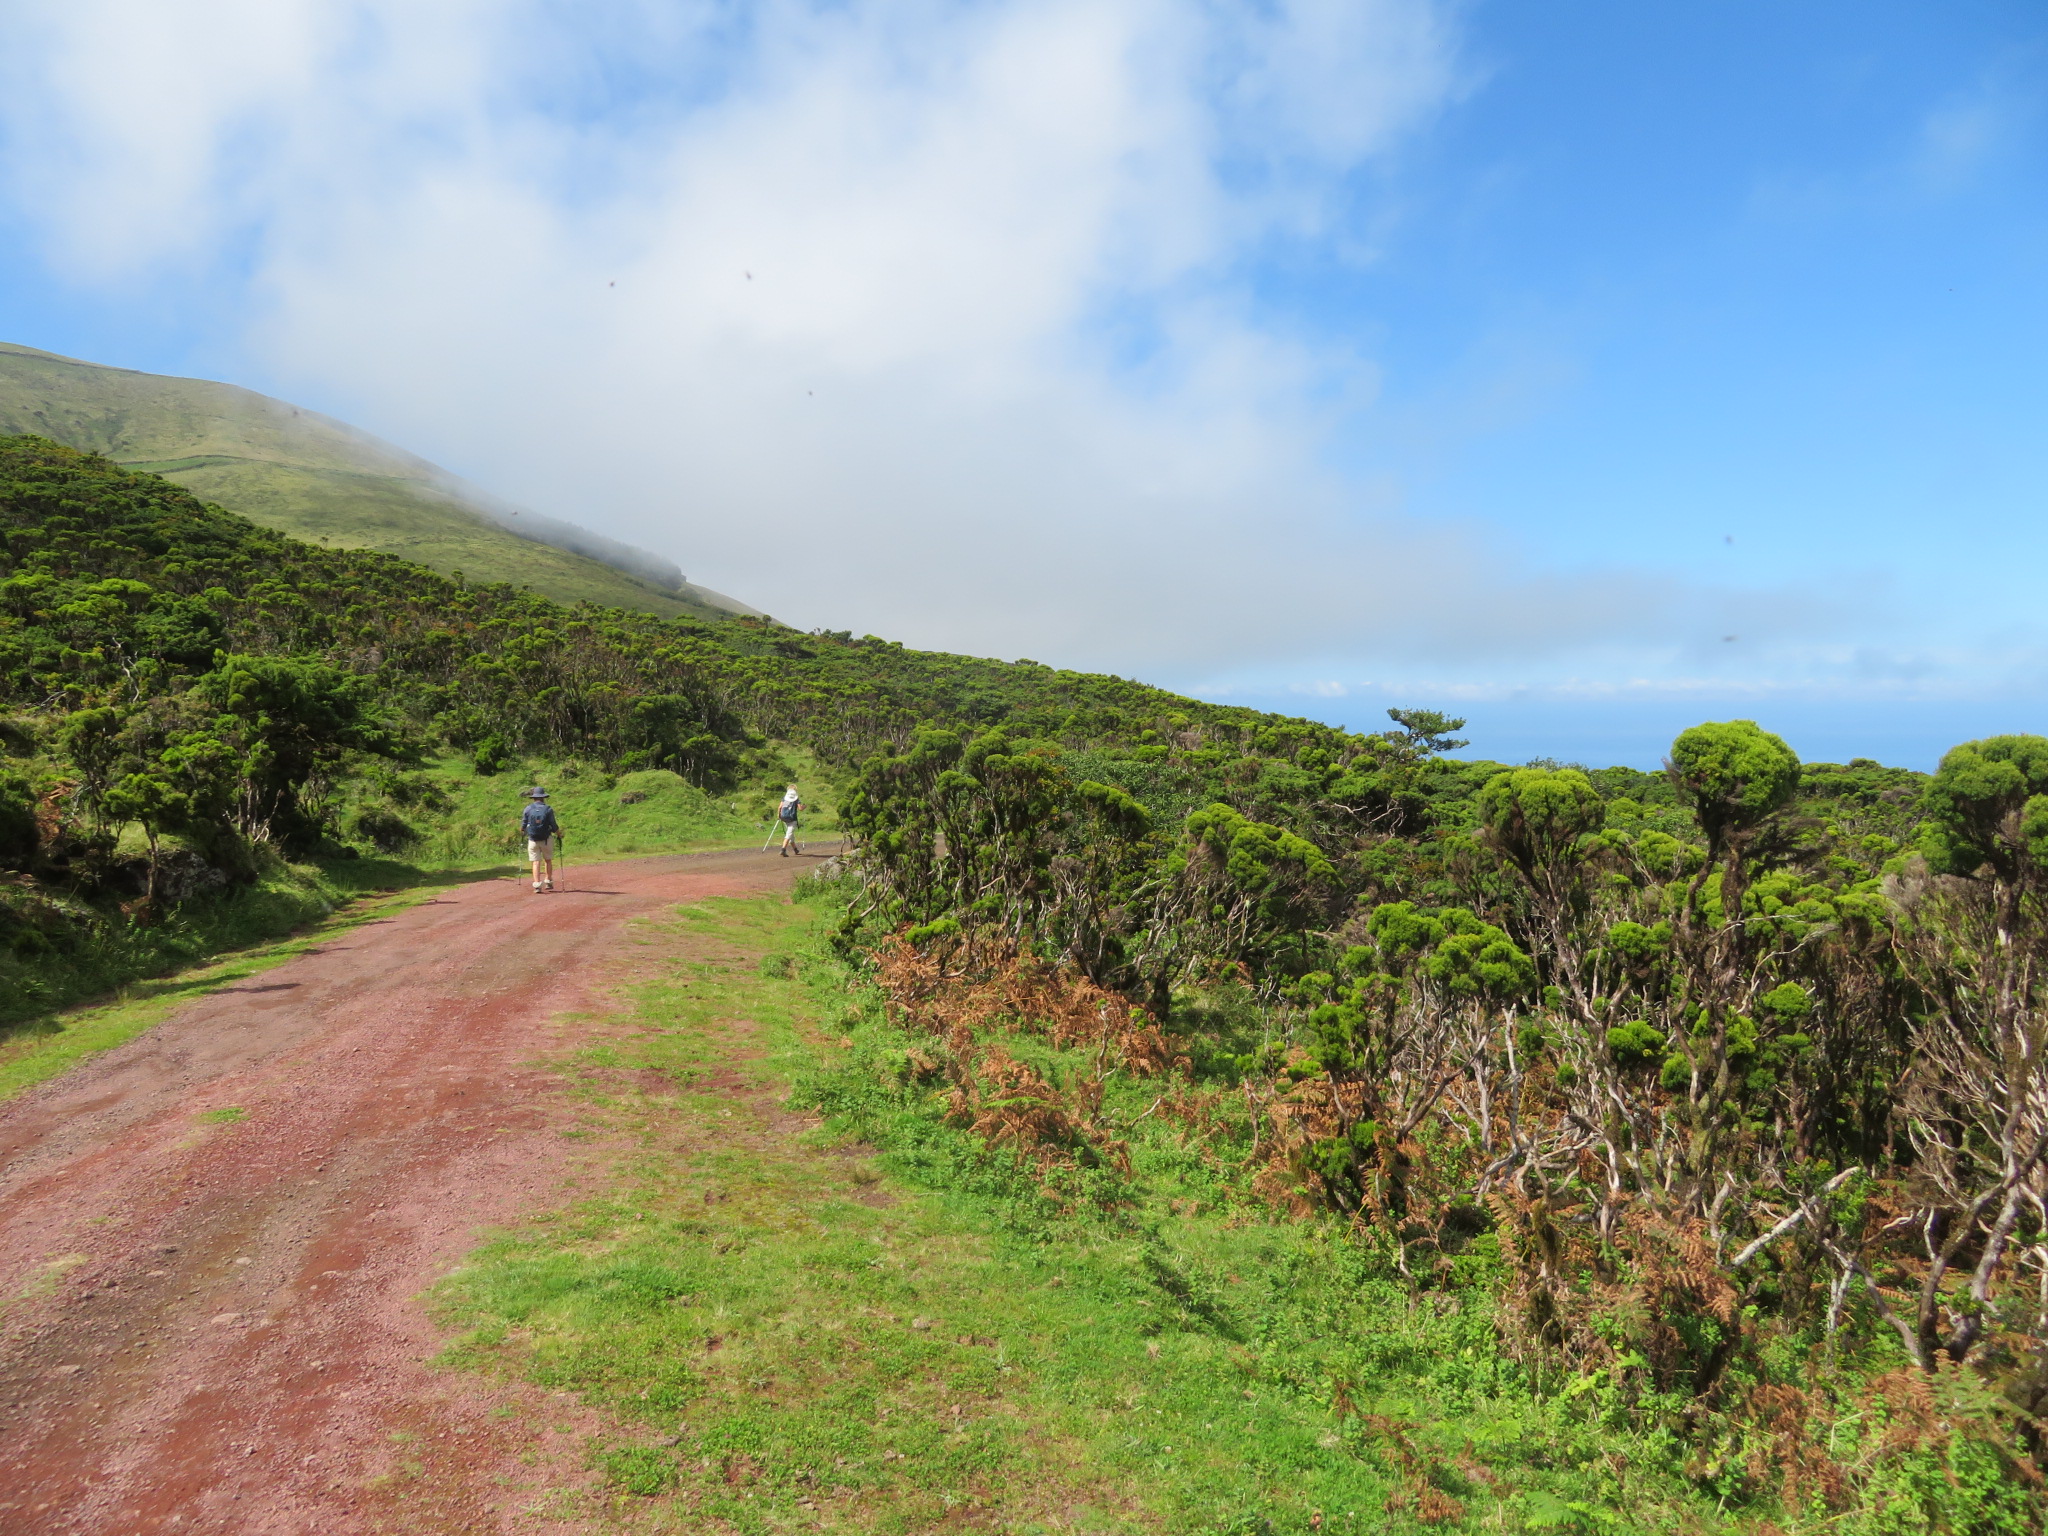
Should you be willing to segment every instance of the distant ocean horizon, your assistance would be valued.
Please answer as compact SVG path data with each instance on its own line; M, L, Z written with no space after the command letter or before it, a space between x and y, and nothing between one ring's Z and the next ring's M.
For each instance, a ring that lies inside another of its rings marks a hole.
M1591 700L1535 694L1473 699L1360 691L1337 697L1290 691L1208 693L1187 689L1193 696L1318 721L1365 733L1386 729L1388 706L1434 708L1468 721L1458 734L1469 742L1451 756L1518 764L1542 758L1591 767L1625 766L1656 771L1678 732L1707 720L1750 719L1784 738L1805 762L1845 763L1857 757L1931 773L1946 750L1964 741L2002 734L2048 734L2048 698L1875 700L1869 697L1712 697Z

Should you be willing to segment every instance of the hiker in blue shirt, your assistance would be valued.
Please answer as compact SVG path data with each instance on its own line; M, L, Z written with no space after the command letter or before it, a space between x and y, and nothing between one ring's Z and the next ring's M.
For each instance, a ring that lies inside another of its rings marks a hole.
M521 816L521 830L527 841L527 849L532 868L534 892L552 891L554 887L553 866L561 830L552 807L547 803L548 791L537 785L526 792L528 802Z

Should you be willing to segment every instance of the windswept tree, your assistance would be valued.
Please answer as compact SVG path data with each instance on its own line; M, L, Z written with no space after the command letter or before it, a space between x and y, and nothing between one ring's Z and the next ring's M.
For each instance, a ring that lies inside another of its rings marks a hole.
M334 770L350 751L397 759L410 756L414 749L379 703L371 680L310 658L226 654L193 684L193 694L219 712L215 733L238 755L243 789L236 817L245 835L297 844L316 836L318 829L305 810L306 792Z
M1606 804L1581 770L1531 767L1505 771L1488 780L1476 796L1484 841L1506 860L1526 887L1553 949L1565 944L1576 919L1583 916L1587 899L1587 875L1594 865L1587 843L1606 821Z
M2048 737L2010 734L1962 744L1945 754L1924 796L1929 825L1925 851L1933 873L1986 880L1994 898L2003 942L2008 942L2019 921L2021 903L2039 894L2043 870L2048 872Z
M2034 1415L2048 1407L2048 737L2001 736L1964 744L1945 755L1927 791L1929 880L1909 885L1903 953L1924 1000L1916 1010L1903 1116L1914 1153L1915 1227L1925 1239L1905 1255L1842 1254L1870 1284L1872 1297L1917 1362L1931 1370L1938 1360L1961 1361L1989 1343L2006 1355L2016 1397Z

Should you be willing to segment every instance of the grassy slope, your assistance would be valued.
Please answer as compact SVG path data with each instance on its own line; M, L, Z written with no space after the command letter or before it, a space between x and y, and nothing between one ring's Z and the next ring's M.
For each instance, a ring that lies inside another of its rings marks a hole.
M672 616L720 617L736 605L705 588L669 594L597 561L508 534L437 486L434 467L331 420L232 386L108 368L0 343L0 435L32 432L174 480L200 496L272 528L312 542L393 553L445 572L461 570L469 581L524 584L561 602L587 601Z
M432 867L523 858L516 828L525 789L536 784L546 787L564 830L563 852L571 863L709 848L761 845L768 836L768 807L778 796L782 774L754 780L728 795L712 796L663 769L613 776L588 764L527 759L505 765L497 774L479 778L462 761L448 760L435 765L425 775L450 798L450 809L421 822L428 838L410 857ZM784 747L779 755L818 810L804 821L804 835L826 839L837 835L832 788L807 755Z
M648 936L671 953L665 976L640 988L626 1025L592 1032L564 1065L586 1099L590 1133L632 1145L614 1185L565 1210L542 1213L477 1254L441 1288L446 1318L466 1330L448 1361L569 1391L607 1410L613 1428L590 1447L609 1494L562 1493L563 1509L630 1531L929 1530L1259 1532L1751 1528L1677 1476L1673 1444L1600 1426L1598 1382L1539 1401L1497 1352L1485 1281L1416 1297L1363 1245L1327 1225L1282 1223L1215 1203L1198 1158L1165 1131L1139 1143L1135 1204L1107 1217L1054 1214L1001 1159L987 1159L890 1074L906 1043L814 944L811 909L764 899L687 906ZM804 1134L780 1106L793 1085L837 1115L835 1132Z
M363 548L393 554L443 572L461 572L467 581L521 584L561 602L587 602L673 616L720 617L724 612L714 601L679 598L587 558L507 534L483 522L457 500L427 486L362 474L249 461L202 460L178 467L141 463L130 466L160 473L201 497L294 537L339 548Z

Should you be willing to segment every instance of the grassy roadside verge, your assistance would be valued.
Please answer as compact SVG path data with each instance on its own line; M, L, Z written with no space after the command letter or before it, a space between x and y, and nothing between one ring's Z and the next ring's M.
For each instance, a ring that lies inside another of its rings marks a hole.
M154 1026L187 1001L277 966L334 935L425 900L448 885L492 877L491 869L429 874L382 860L360 860L324 867L295 867L292 878L240 894L234 906L190 926L167 974L130 981L105 998L21 1020L0 1030L0 1101L4 1101Z
M1173 1133L1145 1142L1115 1207L1081 1215L1053 1206L1013 1164L946 1125L932 1095L899 1071L908 1044L814 942L814 909L763 898L687 907L648 934L668 955L623 1022L605 1026L565 1063L596 1124L632 1147L605 1192L532 1220L478 1252L438 1293L446 1320L463 1331L446 1362L576 1393L614 1425L588 1448L606 1491L563 1493L561 1510L628 1531L1173 1532L1765 1530L1676 1475L1674 1446L1603 1422L1598 1380L1539 1401L1497 1352L1486 1281L1416 1296L1367 1245L1326 1226L1271 1221L1204 1196L1202 1164ZM826 1127L791 1112L792 1096L831 1115Z
M804 835L822 840L838 835L837 790L830 774L811 754L782 742L758 754L764 759L740 786L719 794L701 790L667 769L614 773L587 762L534 758L508 759L489 775L478 776L466 760L442 758L413 777L432 805L405 805L371 796L358 804L374 804L414 826L420 837L406 856L437 866L522 857L516 830L524 789L535 784L546 786L565 832L565 850L571 858L591 860L762 844L773 831L772 812L787 782L797 782L805 799ZM344 826L352 824L353 808L343 815ZM355 786L360 794L375 786Z
M414 818L423 837L406 855L427 864L457 866L483 861L521 859L524 851L517 829L525 789L535 783L546 787L564 830L564 850L573 858L591 860L744 845L754 835L755 824L735 810L736 799L710 796L670 771L652 770L616 775L584 763L524 759L507 762L494 775L478 776L461 763L441 762L418 776L444 797L437 809Z

